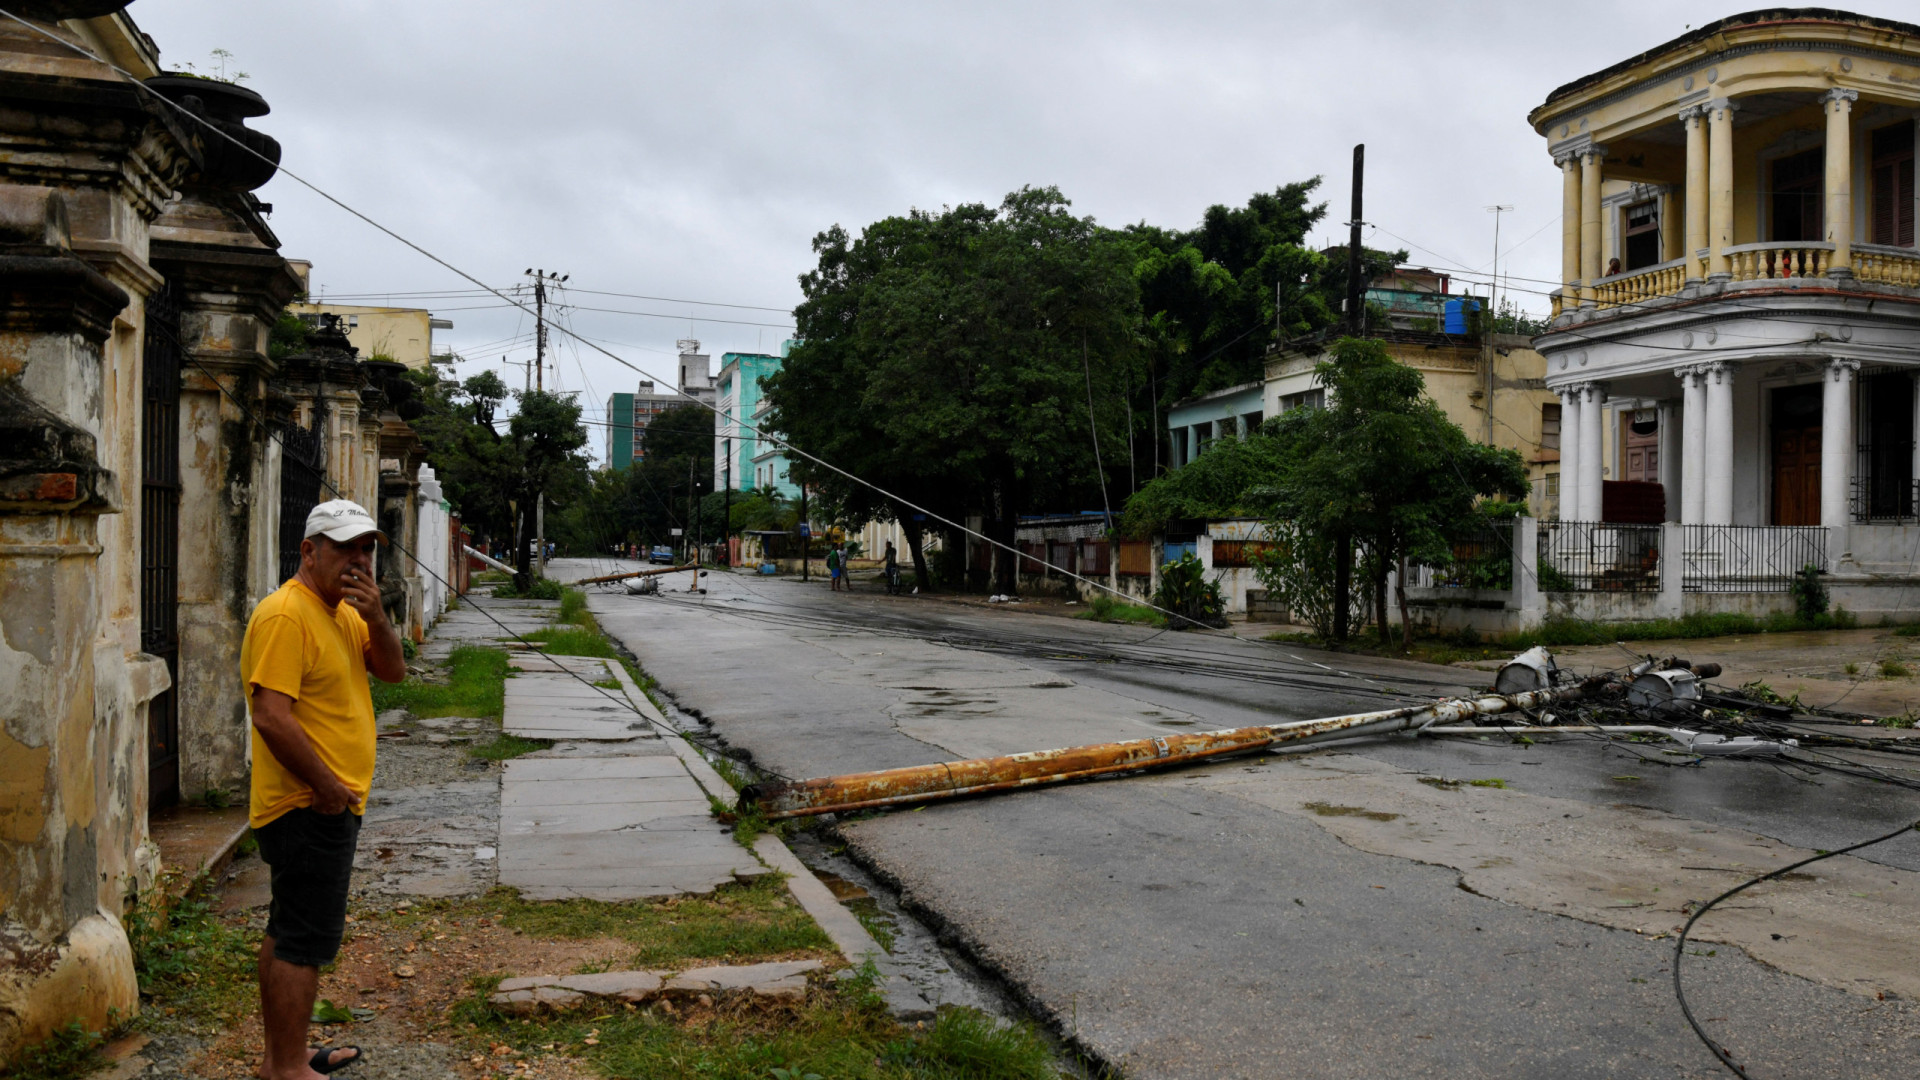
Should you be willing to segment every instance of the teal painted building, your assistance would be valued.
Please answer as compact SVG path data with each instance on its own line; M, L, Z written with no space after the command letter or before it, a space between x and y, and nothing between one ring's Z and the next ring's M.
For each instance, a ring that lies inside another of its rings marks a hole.
M763 428L766 409L762 386L764 379L780 370L784 358L764 353L723 353L723 366L716 380L715 453L714 490L719 490L730 483L735 490L777 490L790 499L799 499L799 488L788 479L787 461L779 445L756 431Z

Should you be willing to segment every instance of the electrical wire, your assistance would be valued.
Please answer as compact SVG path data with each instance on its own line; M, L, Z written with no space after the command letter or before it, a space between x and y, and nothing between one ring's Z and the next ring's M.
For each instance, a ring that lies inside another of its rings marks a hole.
M119 74L138 90L251 157L269 165L348 214L418 254L526 314L538 316L533 309L423 247L226 132L207 119L174 102L126 71L78 44L59 37L3 8L1 15L62 48L72 51ZM739 426L826 470L872 490L895 503L1007 553L1016 559L1025 557L1085 585L1130 600L1134 600L1109 585L1024 554L1017 549L907 499L803 449L795 447L743 419ZM562 329L617 363L658 382L670 383L607 349ZM1190 616L1150 604L1145 605L1201 631L1221 632ZM695 398L694 403L718 415L716 406ZM689 320L723 322L729 320Z
M1750 1075L1734 1060L1729 1051L1709 1036L1696 1018L1686 997L1682 982L1682 965L1688 936L1696 922L1716 905L1754 886L1775 879L1814 863L1892 840L1910 831L1920 830L1919 820L1883 835L1833 851L1823 852L1751 879L1721 894L1697 909L1687 921L1676 938L1672 969L1673 988L1684 1017L1694 1032L1723 1065L1743 1080L1751 1080Z

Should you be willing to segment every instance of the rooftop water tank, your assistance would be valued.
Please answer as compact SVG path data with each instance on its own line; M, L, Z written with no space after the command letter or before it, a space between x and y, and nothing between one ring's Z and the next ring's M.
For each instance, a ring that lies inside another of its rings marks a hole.
M1480 311L1480 303L1476 300L1449 299L1444 306L1444 333L1451 335L1464 335L1468 333L1468 313Z

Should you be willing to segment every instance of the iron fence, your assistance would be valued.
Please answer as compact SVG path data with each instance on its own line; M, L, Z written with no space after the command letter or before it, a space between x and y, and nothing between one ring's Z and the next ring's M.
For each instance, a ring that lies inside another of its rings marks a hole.
M1825 572L1828 568L1828 529L1818 526L1761 526L1686 525L1682 589L1691 592L1788 592L1794 575L1809 564Z
M1459 536L1451 543L1452 557L1446 564L1431 568L1431 587L1507 590L1513 587L1513 526L1511 522L1488 522L1482 526Z
M1920 480L1908 480L1902 477L1856 475L1850 482L1849 515L1853 522L1867 524L1903 524L1920 520Z
M1538 576L1542 592L1651 592L1659 589L1661 526L1569 521L1542 522L1538 526Z

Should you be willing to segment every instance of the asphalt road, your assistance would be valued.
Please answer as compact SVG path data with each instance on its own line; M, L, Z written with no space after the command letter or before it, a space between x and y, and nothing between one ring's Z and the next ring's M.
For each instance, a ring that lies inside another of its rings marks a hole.
M1920 815L1914 793L1832 776L1815 785L1767 766L1726 762L1686 771L1642 762L1614 746L1382 740L1299 757L1262 756L1182 772L972 800L842 823L851 850L1091 1056L1134 1077L1377 1077L1382 1075L1624 1077L1724 1076L1682 1020L1669 984L1673 942L1650 936L1671 927L1679 900L1740 879L1701 873L1849 843ZM688 595L678 574L661 597L596 596L592 608L678 702L769 771L800 778L1184 730L1333 715L1466 689L1478 673L1326 654L1274 643L1116 626L714 573L705 595ZM1696 1016L1759 1077L1920 1075L1920 1019L1903 973L1919 970L1920 840L1907 838L1796 893L1754 894L1723 931L1756 951L1702 944L1685 969ZM1692 834L1716 865L1671 870L1675 847ZM1504 778L1510 790L1422 786L1438 778ZM1360 805L1301 797L1319 790Z

